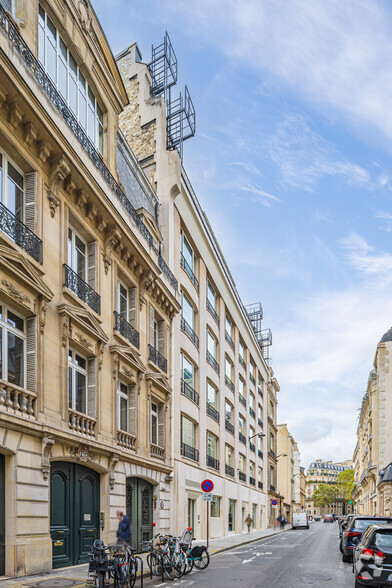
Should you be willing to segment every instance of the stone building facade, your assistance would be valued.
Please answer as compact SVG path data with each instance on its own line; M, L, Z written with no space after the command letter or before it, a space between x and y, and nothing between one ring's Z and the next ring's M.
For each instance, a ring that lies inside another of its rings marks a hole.
M287 424L278 424L277 447L278 454L277 479L277 483L281 513L285 515L286 519L291 522L292 513L301 511L300 492L300 455L297 444L288 430Z
M392 478L391 474L392 454L392 402L391 398L392 382L390 366L390 357L392 349L392 328L384 334L377 346L372 370L369 375L366 391L362 401L357 432L357 443L353 454L356 486L353 496L356 503L356 512L363 514L392 515Z
M337 515L346 514L344 501L337 499L336 502L328 507L316 507L312 499L313 494L320 483L327 484L335 484L340 473L348 469L353 469L353 464L352 460L348 460L341 462L334 463L331 461L325 461L318 458L315 462L311 463L306 472L306 491L307 513L312 516L328 514L327 512L328 508Z
M171 447L172 389L172 321L181 308L177 281L161 254L157 196L126 142L118 133L118 120L129 99L96 15L87 1L0 0L0 322L2 346L0 390L0 575L25 575L86 561L92 540L99 536L107 543L115 539L117 507L131 514L133 542L151 537L153 523L157 530L169 531L173 495Z

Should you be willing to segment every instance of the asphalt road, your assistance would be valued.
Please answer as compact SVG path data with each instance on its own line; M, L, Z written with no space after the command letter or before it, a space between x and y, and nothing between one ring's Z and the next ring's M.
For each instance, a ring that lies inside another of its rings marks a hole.
M213 556L207 570L193 572L181 579L162 583L161 579L148 580L143 584L147 588L157 587L166 588L176 585L209 588L292 588L314 587L319 588L354 588L354 578L351 564L342 563L339 548L337 523L316 522L311 524L309 530L304 529L290 530L288 532L219 554Z

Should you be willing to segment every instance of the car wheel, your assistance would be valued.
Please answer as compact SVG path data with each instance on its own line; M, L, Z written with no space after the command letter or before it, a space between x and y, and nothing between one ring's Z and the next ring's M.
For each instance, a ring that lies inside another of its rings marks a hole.
M351 556L349 555L344 554L344 552L342 552L342 561L346 563L347 563L351 561Z
M306 528L309 529L309 525L308 524Z
M362 588L363 586L363 584L360 584L357 579L356 577L355 579L355 588Z
M342 545L342 541L340 541L340 543L339 548L341 553L343 553Z

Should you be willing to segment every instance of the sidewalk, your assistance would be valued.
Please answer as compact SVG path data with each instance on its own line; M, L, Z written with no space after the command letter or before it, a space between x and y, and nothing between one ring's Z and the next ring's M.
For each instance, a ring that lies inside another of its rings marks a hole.
M82 588L86 586L92 586L92 580L87 579L88 568L88 564L81 565L55 570L46 574L31 576L27 576L20 578L0 578L0 588L12 587L15 588ZM209 542L209 552L212 555L225 551L272 536L277 535L285 531L270 528L264 530L248 532L212 539ZM205 545L207 541L201 540L199 541L194 541L193 545ZM149 571L143 556L144 564L144 572ZM286 525L285 532L292 526Z

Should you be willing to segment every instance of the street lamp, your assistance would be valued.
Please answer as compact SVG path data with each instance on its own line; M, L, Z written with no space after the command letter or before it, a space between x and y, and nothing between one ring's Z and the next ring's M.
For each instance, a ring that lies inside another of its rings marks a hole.
M287 456L287 454L285 453L281 453L283 454L280 454L277 456L276 457L277 460L278 458L283 456Z
M260 437L267 436L264 433L260 432L261 433L257 433L252 436L249 436L249 441L255 437L257 436Z

